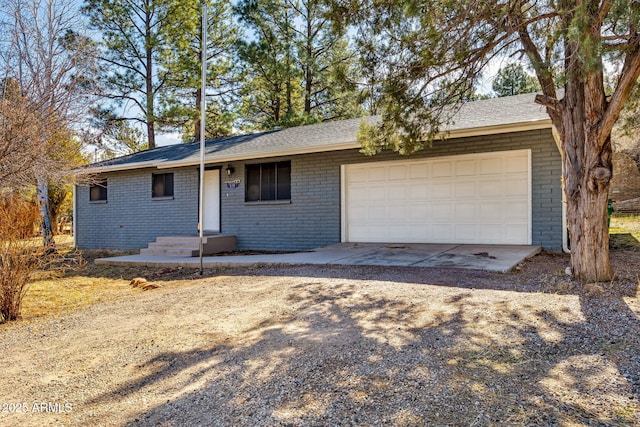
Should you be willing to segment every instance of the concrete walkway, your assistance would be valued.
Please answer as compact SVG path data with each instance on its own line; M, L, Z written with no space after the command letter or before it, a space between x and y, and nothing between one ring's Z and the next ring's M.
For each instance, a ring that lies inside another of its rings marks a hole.
M441 266L507 272L523 260L540 252L540 247L534 246L502 245L415 244L407 244L341 243L308 251L283 254L241 255L225 256L208 256L203 258L204 268L227 266L251 266L269 264L299 265L304 264L401 266L422 267L437 267ZM152 255L130 255L108 258L97 259L95 264L145 266L150 267L185 267L198 268L200 264L198 256L192 258Z

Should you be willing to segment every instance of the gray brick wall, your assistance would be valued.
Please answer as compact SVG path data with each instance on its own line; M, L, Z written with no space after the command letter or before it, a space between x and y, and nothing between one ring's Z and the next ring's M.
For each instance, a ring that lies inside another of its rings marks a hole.
M221 181L221 225L223 233L236 235L239 249L274 250L303 250L339 242L341 238L340 166L344 164L407 159L395 153L384 153L369 158L353 149L331 152L299 155L259 161L291 160L291 202L283 204L249 204L244 201L244 162L232 162L235 172L230 179L223 173ZM158 235L194 233L197 222L197 168L184 168L175 171L176 186L175 201L151 202L151 170L109 174L109 201L105 206L88 204L88 189L78 190L78 235L79 247L132 249L143 247ZM561 159L549 129L519 133L438 141L432 147L415 154L410 158L422 158L507 150L532 149L532 243L551 250L561 250L561 188L560 183ZM225 180L241 179L239 188L227 188ZM142 212L131 212L130 204L138 205ZM108 231L104 237L100 230Z
M150 169L131 171L115 172L103 175L108 179L107 203L89 203L89 187L79 185L76 189L76 238L77 246L82 249L108 249L131 250L145 247L158 236L192 234L197 233L198 209L198 174L196 168L185 168L164 170ZM174 197L170 199L155 200L151 198L152 180L152 173L174 172Z
M302 250L339 242L341 238L340 164L345 164L405 159L408 158L394 153L385 153L370 157L364 156L356 150L345 150L335 152L308 154L275 159L263 159L259 161L282 160L291 160L292 170L291 204L253 205L244 203L244 184L235 189L222 188L222 232L236 235L239 249ZM532 243L553 250L561 250L561 234L561 188L560 183L561 159L549 129L521 133L447 140L434 143L432 147L414 155L410 158L422 158L507 150L532 149ZM243 179L244 162L234 162L235 173L232 179Z

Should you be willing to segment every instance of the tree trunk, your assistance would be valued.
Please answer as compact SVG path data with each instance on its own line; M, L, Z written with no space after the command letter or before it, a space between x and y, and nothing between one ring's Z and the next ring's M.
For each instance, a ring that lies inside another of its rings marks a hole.
M567 225L569 231L572 269L574 277L584 282L598 282L609 281L614 277L609 257L609 232L607 224L607 205L610 183L612 176L612 151L610 135L603 142L600 136L599 121L606 109L605 94L589 88L589 84L579 83L566 84L562 115L563 173L565 192L567 203Z
M50 220L52 231L53 236L55 237L55 236L60 234L59 223L59 216L55 210L56 209L54 209L50 211Z
M584 187L576 196L572 202L568 203L567 210L567 224L570 238L571 258L572 269L574 277L584 282L599 282L610 281L614 275L609 258L609 231L607 225L607 193L602 192L594 193Z
M147 119L147 125L148 145L148 149L152 149L156 147L155 138L155 124L154 120L151 117Z
M290 67L288 58L287 60L287 68L286 93L286 116L289 117L293 116L292 93L292 80Z
M312 108L311 105L311 95L313 88L313 84L311 70L310 72L311 67L307 64L305 67L305 76L306 80L305 83L304 106L304 112L310 116Z
M154 107L155 93L153 83L154 76L153 67L154 63L153 58L154 49L152 41L152 14L149 7L146 7L147 12L145 18L145 29L146 33L145 40L145 46L146 62L145 66L146 70L145 80L146 86L146 121L148 144L148 148L152 149L156 147L155 138L155 114Z
M280 85L275 85L273 89L272 107L274 123L280 125L281 115L281 93L282 89Z
M304 101L304 112L310 116L312 108L311 108L313 84L313 74L311 65L313 53L313 46L312 41L313 35L313 31L310 11L307 8L307 19L305 55L306 54L304 69L305 86Z
M39 177L37 183L37 195L39 211L41 216L41 232L43 239L43 246L46 248L55 249L55 244L53 236L52 224L50 216L49 200L48 195L48 183L46 178Z

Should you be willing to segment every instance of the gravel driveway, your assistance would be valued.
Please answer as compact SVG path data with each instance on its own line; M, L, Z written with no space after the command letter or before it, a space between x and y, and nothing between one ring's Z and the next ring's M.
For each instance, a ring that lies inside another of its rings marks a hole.
M562 273L567 258L544 254L509 274L440 269L302 266L293 268L271 267L209 271L208 277L166 281L163 287L145 292L135 289L115 301L98 304L66 316L0 326L0 350L3 354L0 425L30 426L65 425L453 425L640 425L640 308L633 268L628 267L614 284L579 290ZM619 266L640 263L639 253L616 254Z

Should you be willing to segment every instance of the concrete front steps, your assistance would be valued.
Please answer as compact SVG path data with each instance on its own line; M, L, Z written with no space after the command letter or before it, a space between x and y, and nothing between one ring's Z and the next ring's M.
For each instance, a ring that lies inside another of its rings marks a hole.
M199 256L199 236L164 236L162 237L157 237L155 242L149 243L148 248L139 250L141 255L161 255L190 257ZM236 237L232 235L225 235L220 234L216 235L207 235L203 237L203 255L210 255L222 252L227 252L235 250L236 246Z

